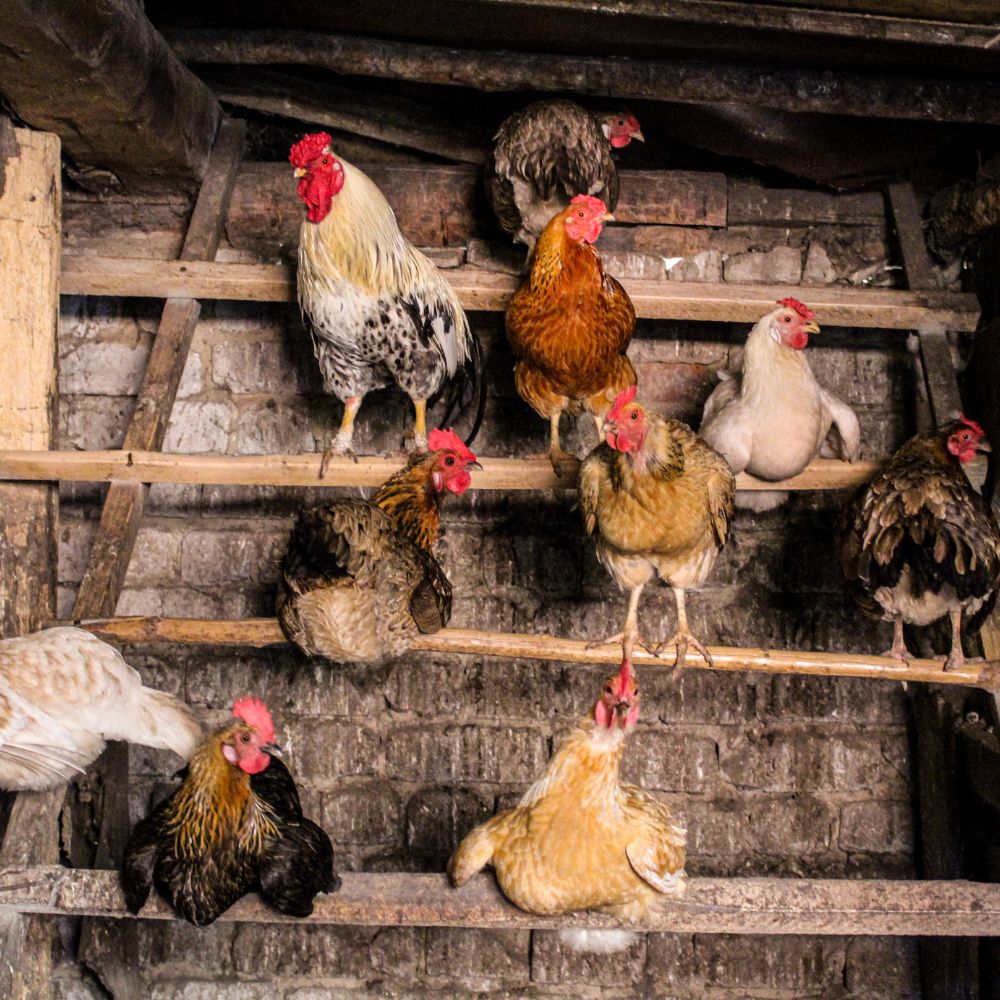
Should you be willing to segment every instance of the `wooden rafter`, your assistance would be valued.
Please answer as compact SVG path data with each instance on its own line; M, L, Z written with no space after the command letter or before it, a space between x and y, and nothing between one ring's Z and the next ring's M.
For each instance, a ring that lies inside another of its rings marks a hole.
M860 654L720 647L710 647L715 669L823 676L864 677L872 679L906 681L927 681L966 686L1000 682L1000 671L996 663L968 662L962 670L944 672L940 661L915 659L905 663L893 658ZM101 637L132 645L163 643L223 645L263 648L286 643L275 619L214 620L134 617L81 621L76 623ZM411 648L416 651L577 663L618 665L621 660L621 644L592 646L584 641L539 634L506 634L448 627L435 634L417 636ZM674 659L669 648L661 658L637 649L633 659L638 666L668 668ZM695 652L688 652L687 665L695 669L708 669L707 663Z
M659 913L629 927L641 931L678 933L737 934L952 936L1000 934L1000 886L973 882L918 882L854 879L693 878L682 901L663 900ZM493 928L610 928L622 926L614 917L597 913L580 913L563 916L538 916L515 908L502 897L492 876L479 875L460 889L451 889L444 874L374 873L347 872L337 893L317 896L314 913L301 922L281 915L253 896L243 898L218 918L222 922L330 924L361 926L439 926ZM0 905L24 913L58 916L83 915L111 918L128 916L115 872L69 870L58 866L29 869L0 869ZM141 912L142 919L174 919L167 903L154 895Z

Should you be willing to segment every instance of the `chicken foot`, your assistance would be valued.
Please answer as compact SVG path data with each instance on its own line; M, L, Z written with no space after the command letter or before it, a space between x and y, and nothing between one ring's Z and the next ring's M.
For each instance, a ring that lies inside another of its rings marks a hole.
M412 439L412 448L416 451L425 451L428 445L426 427L426 413L427 399L412 399L415 415Z
M337 455L347 455L357 459L351 447L353 436L355 418L362 401L363 396L350 396L344 402L344 409L340 429L329 446L324 450L320 465L319 478L324 479L330 459Z
M689 627L686 612L684 587L672 587L677 607L678 621L678 628L674 636L660 644L658 651L673 644L676 648L676 654L673 669L675 676L685 667L688 645L693 646L705 660L709 667L714 667L714 661L708 649L691 631Z
M944 663L944 671L960 670L965 664L965 658L962 646L961 630L962 608L958 606L950 610L949 615L952 627L952 644L950 652Z
M561 448L559 429L560 420L562 411L557 411L550 416L550 444L548 456L556 475L562 478L571 478L575 473L578 464L576 459Z
M623 659L632 660L634 648L636 644L655 657L659 656L659 645L648 643L639 635L637 620L637 614L640 597L645 584L641 584L631 590L627 616L623 631L604 639L586 644L588 650L601 646L614 643L622 643Z
M897 618L893 620L894 630L892 647L882 655L900 660L905 662L913 658L905 643L903 631L903 622L901 618Z

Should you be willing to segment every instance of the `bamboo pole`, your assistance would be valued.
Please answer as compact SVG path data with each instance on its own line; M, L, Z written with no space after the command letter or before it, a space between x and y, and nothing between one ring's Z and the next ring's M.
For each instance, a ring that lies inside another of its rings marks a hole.
M731 647L710 647L715 670L820 676L853 677L899 681L931 681L944 684L976 686L999 666L993 661L968 661L962 669L945 672L941 660L914 659L906 662L876 655ZM229 645L264 649L286 641L275 619L214 620L150 617L128 617L78 621L78 625L101 637L131 645L171 643L186 645ZM619 665L622 656L619 643L593 647L585 641L539 634L508 634L449 627L435 634L417 636L411 648L416 651L590 664ZM658 658L643 650L635 650L634 661L638 666L670 668L674 659L671 648ZM698 651L689 650L686 666L697 669L709 669Z
M128 482L232 485L377 487L405 463L402 457L363 456L356 460L345 457L332 458L324 479L319 479L320 454L235 456L208 454L187 455L144 451L113 450L89 452L0 451L0 480L29 481ZM576 467L567 463L567 473L559 477L546 457L514 458L480 458L484 469L472 471L472 488L494 490L526 490L576 487ZM742 490L822 490L854 488L871 479L881 464L862 460L853 464L818 458L796 477L778 482L766 482L745 474L737 475L737 487Z
M638 931L698 934L959 936L1000 934L1000 885L963 881L923 881L856 879L746 878L691 878L682 900L662 899L656 911L637 923L625 925L611 915L589 912L543 917L515 908L504 899L491 875L478 875L459 890L451 888L444 874L378 873L346 872L337 893L318 895L312 915L300 921L279 914L254 895L246 896L220 916L219 922L296 923L319 925L511 928L614 928L625 926ZM26 915L128 917L116 872L52 867L0 869L0 906ZM140 913L141 919L176 920L169 906L154 893Z

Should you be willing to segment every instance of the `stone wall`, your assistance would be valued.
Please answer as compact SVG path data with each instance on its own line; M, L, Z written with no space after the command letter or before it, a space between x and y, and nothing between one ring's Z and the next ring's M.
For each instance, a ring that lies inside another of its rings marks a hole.
M142 647L125 653L149 680L209 712L222 713L234 696L251 691L268 701L308 810L331 834L343 870L440 870L460 836L499 807L513 803L542 767L558 735L591 706L604 669L528 661L410 656L383 668L307 663L291 651ZM642 671L643 715L626 755L625 774L669 801L688 823L691 875L913 876L911 767L904 696L895 684L691 670L674 686L648 667ZM180 924L141 924L144 962L156 1000L370 997L471 997L493 989L503 996L780 998L833 997L896 1000L919 995L915 943L899 939L815 939L649 934L622 957L583 958L563 951L552 933L218 925L202 932ZM571 493L470 493L447 504L440 554L455 587L454 625L596 638L619 629L627 605L584 541ZM688 599L692 628L709 643L875 652L889 644L888 628L863 620L844 593L832 552L832 522L839 495L801 494L772 514L738 514L733 535L706 587ZM317 451L339 418L339 405L323 398L294 306L206 304L168 434L168 451L239 453ZM117 612L227 618L271 614L277 567L295 511L330 491L156 485ZM157 302L64 299L60 339L61 447L119 447L155 327ZM864 434L863 458L887 455L908 433L909 368L903 334L832 329L814 338L809 357L822 382L857 407ZM696 421L716 366L735 363L747 327L642 322L632 348L644 396L669 414ZM515 397L500 316L479 314L472 318L486 345L491 384L486 427L475 449L484 456L537 453L546 446L546 426ZM812 229L770 227L740 241L737 229L716 232L731 243L719 265L726 280L797 280L819 256ZM61 503L60 607L69 614L100 510L95 487L66 486ZM409 412L403 396L382 392L362 408L356 443L361 452L396 449ZM870 219L852 244L844 227L825 280L842 279L884 253L884 228ZM138 819L168 786L173 759L134 748L132 813ZM651 638L672 634L675 610L668 590L645 595L641 615ZM580 455L594 442L588 417L567 438ZM86 996L89 989L69 965L63 967L65 996ZM694 255L681 265L700 277Z

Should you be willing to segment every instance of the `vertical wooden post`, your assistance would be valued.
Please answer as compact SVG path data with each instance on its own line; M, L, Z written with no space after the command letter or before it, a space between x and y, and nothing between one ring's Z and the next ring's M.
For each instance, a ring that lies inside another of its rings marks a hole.
M1 447L49 449L53 444L61 216L60 141L54 134L14 129L17 150L5 160L0 208L0 439ZM0 483L0 628L5 636L30 632L55 613L58 490L47 484ZM40 1000L50 995L51 943L48 924L0 914L0 995L21 1000ZM52 864L58 862L57 819L65 789L61 789L46 793L20 793L13 804L0 854L0 865Z

